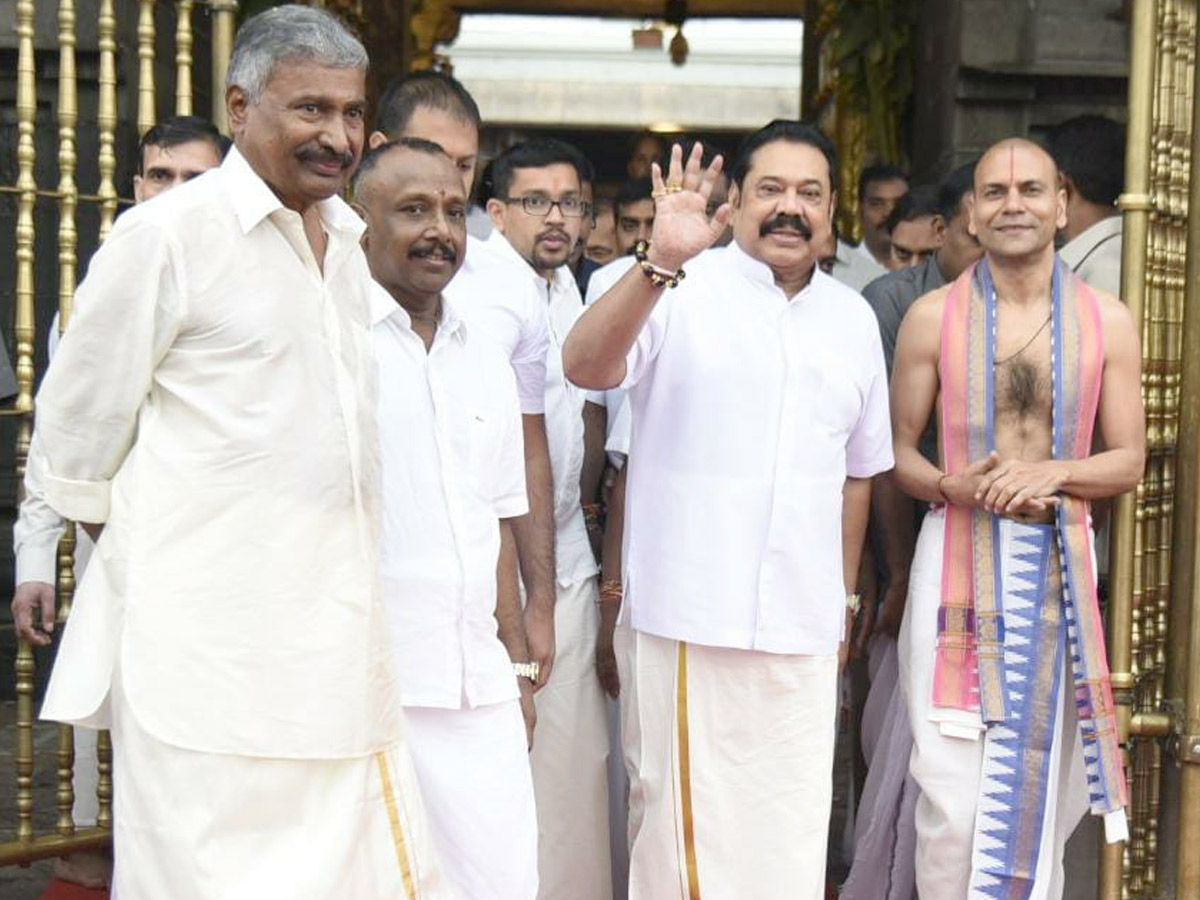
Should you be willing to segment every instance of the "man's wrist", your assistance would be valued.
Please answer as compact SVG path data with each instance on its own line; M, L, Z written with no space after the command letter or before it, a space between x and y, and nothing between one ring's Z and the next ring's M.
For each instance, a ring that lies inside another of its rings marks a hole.
M553 591L544 592L540 591L535 593L531 592L527 594L525 608L526 613L537 613L552 614L554 610L556 597Z
M650 265L665 272L673 273L682 268L689 258L682 258L678 254L674 254L651 241L648 245L646 250L645 259Z

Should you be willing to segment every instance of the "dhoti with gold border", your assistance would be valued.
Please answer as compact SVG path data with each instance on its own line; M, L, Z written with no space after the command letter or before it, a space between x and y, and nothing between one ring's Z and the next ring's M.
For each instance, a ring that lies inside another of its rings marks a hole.
M164 743L143 729L122 696L118 677L112 692L114 772L114 900L261 900L266 897L293 900L469 900L453 894L439 871L409 757L402 744L361 758L325 760L257 758L192 751Z
M621 669L623 749L630 778L630 900L720 900L752 897L756 900L817 900L825 895L825 862L831 799L837 692L837 656L784 655L687 644L619 626L616 648Z

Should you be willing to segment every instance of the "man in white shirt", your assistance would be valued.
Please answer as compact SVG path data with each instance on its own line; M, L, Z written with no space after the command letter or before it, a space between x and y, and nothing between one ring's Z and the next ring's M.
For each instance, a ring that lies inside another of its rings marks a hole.
M493 164L494 195L486 206L496 228L487 246L537 291L549 329L545 405L554 489L557 600L555 609L556 663L552 679L537 695L538 731L531 758L538 809L540 896L543 900L610 900L612 895L609 845L606 760L608 746L604 698L593 665L598 622L597 564L588 540L579 487L587 453L603 455L602 440L585 447L583 414L585 393L567 381L562 370L561 344L584 308L567 263L587 207L581 192L581 175L588 167L577 149L557 141L530 141L505 151Z
M23 497L13 529L16 584L12 607L18 634L36 646L48 646L55 623L58 546L67 522L46 503L44 489L36 468L27 472ZM210 122L194 116L174 116L157 123L142 136L137 149L137 172L133 180L135 202L147 201L220 165L230 143ZM75 799L72 814L75 825L94 825L98 816L96 731L82 728L75 733L75 762L73 772ZM54 878L93 887L106 887L111 879L112 862L107 853L85 850L57 861ZM73 571L77 584L82 578L93 544L81 529L76 534ZM54 359L59 338L59 315L55 313L48 338L48 360Z
M537 292L508 266L500 265L485 243L469 235L461 268L445 292L480 337L499 346L510 360L518 381L530 512L502 524L502 560L516 551L526 592L524 619L530 653L538 668L535 691L545 684L551 674L555 653L554 610L555 597L553 489L544 411L548 339L546 321ZM403 76L390 82L379 104L376 130L369 138L370 147L403 137L419 138L437 143L452 157L470 197L478 160L481 117L473 98L457 80L440 72L426 71Z
M537 827L527 746L532 734L532 681L513 672L529 663L515 580L498 594L499 522L527 512L519 407L513 371L499 348L474 335L442 292L459 267L466 244L467 197L452 161L435 143L408 138L369 151L355 179L355 201L368 226L362 241L374 279L371 314L380 382L379 425L381 438L384 508L382 563L385 602L405 712L405 732L441 864L458 897L474 900L534 900L537 893ZM524 702L529 712L528 732L521 715Z
M721 161L703 171L697 146L684 167L680 148L674 148L666 182L654 172L657 212L652 240L634 267L581 317L563 347L567 377L592 390L629 387L636 450L629 455L624 538L624 607L618 636L624 744L630 776L631 900L668 897L823 898L838 672L868 514L871 477L892 467L884 365L877 325L864 300L817 269L818 249L829 240L837 186L836 152L824 134L798 122L776 121L748 138L731 173L730 201L709 218L707 204ZM732 220L734 243L704 252Z
M377 383L368 321L369 272L358 244L363 222L337 197L362 154L366 55L361 45L329 13L283 5L248 20L238 33L227 77L227 102L235 146L221 167L123 215L92 263L77 296L77 314L39 393L35 454L51 507L100 536L63 638L42 713L46 718L113 729L115 894L126 900L284 896L306 900L450 896L437 866L401 731L400 708L379 588L379 453L375 417Z

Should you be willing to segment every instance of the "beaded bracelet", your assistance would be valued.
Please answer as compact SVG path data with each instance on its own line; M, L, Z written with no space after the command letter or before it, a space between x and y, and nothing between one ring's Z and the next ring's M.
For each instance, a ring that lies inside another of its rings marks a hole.
M674 288L687 276L682 267L672 273L655 266L648 261L649 242L642 240L635 245L634 256L643 273L655 288Z

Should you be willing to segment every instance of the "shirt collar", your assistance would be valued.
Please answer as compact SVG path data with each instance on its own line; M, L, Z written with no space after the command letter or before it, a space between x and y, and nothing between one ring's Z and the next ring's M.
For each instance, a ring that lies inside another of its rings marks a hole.
M508 263L519 265L531 280L540 281L541 277L533 268L516 250L505 236L497 229L492 232L484 243Z
M406 330L411 330L411 319L408 313L390 294L382 285L372 279L369 301L370 320L373 328L391 317ZM442 339L443 334L446 338L455 337L464 342L467 337L467 329L465 323L458 313L456 306L443 293L442 300L442 315L438 325L436 341Z
M487 238L485 243L499 254L506 262L520 266L528 278L544 292L544 296L552 297L557 293L566 292L569 297L573 287L577 293L578 287L568 265L561 266L554 270L551 281L547 281L517 251L503 234L496 230Z
M721 250L734 268L750 281L783 292L778 286L771 268L765 263L749 255L734 241ZM792 298L794 300L804 296L813 285L825 274L818 265L814 264L813 273L808 284Z
M245 235L270 215L285 208L283 203L234 145L229 151L220 169L237 219ZM347 237L357 240L365 229L365 223L340 197L334 196L319 202L317 206L321 219L327 230L343 233Z
M1095 223L1062 247L1060 254L1073 268L1086 258L1097 245L1122 233L1123 220L1121 215L1114 215L1103 219Z

